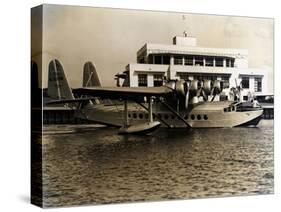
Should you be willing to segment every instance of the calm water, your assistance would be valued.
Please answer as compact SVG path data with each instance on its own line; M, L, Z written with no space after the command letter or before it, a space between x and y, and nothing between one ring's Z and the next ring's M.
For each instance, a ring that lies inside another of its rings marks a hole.
M135 201L195 198L240 195L265 194L273 193L273 120L263 120L258 128L205 129L194 129L190 130L178 129L169 130L165 129L160 129L150 136L117 135L117 129L93 126L89 127L81 126L47 126L43 138L43 194L45 207L69 205L110 203Z

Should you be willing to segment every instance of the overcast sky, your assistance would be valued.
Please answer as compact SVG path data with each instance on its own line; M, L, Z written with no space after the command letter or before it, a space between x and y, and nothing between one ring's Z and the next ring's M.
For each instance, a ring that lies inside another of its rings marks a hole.
M227 48L237 48L248 49L249 53L249 67L256 68L268 68L270 71L269 78L272 82L273 52L273 19L238 17L209 15L189 14L169 12L159 12L132 10L110 9L88 7L44 5L43 26L43 45L44 50L43 54L48 58L58 58L62 63L69 80L71 87L77 87L82 85L82 72L83 66L86 61L91 61L95 64L102 83L105 86L115 85L114 79L114 75L118 72L124 71L125 66L129 63L136 63L136 51L146 43L155 43L172 44L172 38L176 35L182 35L183 31L187 31L189 35L197 37L197 42L198 46L206 47ZM271 86L268 91L273 91ZM44 80L45 87L47 81Z

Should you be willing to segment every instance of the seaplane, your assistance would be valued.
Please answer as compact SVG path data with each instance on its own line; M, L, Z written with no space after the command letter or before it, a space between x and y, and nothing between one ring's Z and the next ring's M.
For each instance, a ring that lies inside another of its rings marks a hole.
M218 80L213 81L209 80L200 81L198 80L187 81L183 80L168 80L162 87L102 87L95 66L90 62L85 64L83 72L83 83L82 87L71 89L66 78L62 64L58 60L54 59L49 65L48 87L47 94L55 100L47 102L48 105L55 104L65 104L74 106L76 108L75 117L92 121L106 125L119 127L119 134L145 134L150 133L160 127L177 128L228 128L242 126L256 126L259 122L263 113L263 109L259 106L254 107L249 105L245 106L239 101L214 101L215 97L220 94L227 84ZM199 97L203 97L203 101L198 101ZM238 89L233 93L240 93Z

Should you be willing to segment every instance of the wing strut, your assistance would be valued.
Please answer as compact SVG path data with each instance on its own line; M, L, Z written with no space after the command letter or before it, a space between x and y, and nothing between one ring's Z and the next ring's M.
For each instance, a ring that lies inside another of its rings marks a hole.
M183 122L185 123L188 128L190 128L190 126L182 116L169 105L164 101L162 100L160 100L162 104L176 116Z
M161 118L157 117L155 113L153 113L152 112L152 116L154 114L157 119L159 120L169 128L172 128L168 123ZM135 102L140 105L142 107L147 111L149 111L149 110L145 105L138 101Z
M123 112L124 118L124 125L125 127L129 126L128 113L128 100L126 99L124 99L124 114Z
M149 108L148 106L149 112L149 122L152 123L153 121L152 107L152 97L149 97Z

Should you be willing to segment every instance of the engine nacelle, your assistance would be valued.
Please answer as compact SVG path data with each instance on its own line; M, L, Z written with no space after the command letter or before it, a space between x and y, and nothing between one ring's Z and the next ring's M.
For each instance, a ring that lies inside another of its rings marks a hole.
M203 88L206 95L210 95L212 87L212 81L210 80L204 80Z
M221 84L219 80L214 80L213 84L213 88L220 92L221 92Z
M198 90L198 80L192 80L190 83L190 91L193 91L191 92L196 91Z
M177 94L179 97L184 97L184 99L189 91L189 88L188 83L183 80L178 80L175 85L175 89Z
M183 105L186 109L188 108L189 96L189 83L183 80L180 80L176 81L175 87L175 91L178 99L179 99L180 103L180 105Z

